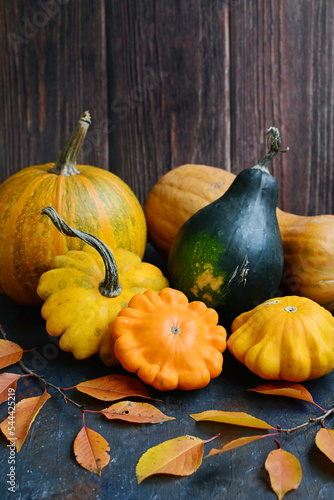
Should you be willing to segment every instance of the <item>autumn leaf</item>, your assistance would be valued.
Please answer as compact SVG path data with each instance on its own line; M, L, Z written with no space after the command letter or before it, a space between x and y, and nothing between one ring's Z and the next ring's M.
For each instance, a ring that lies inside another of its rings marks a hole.
M1 430L8 440L15 444L17 452L19 452L25 440L31 426L40 410L45 403L51 396L49 393L45 392L40 396L28 398L19 401L14 407L11 413L0 425Z
M192 474L201 466L205 440L195 437L186 435L163 442L147 450L140 458L137 464L136 471L137 480L139 485L146 478L155 474L169 474L183 476L187 476Z
M248 391L257 392L263 394L271 395L284 396L297 399L306 401L315 404L312 396L308 390L301 385L296 383L280 382L274 382L262 384L253 389L248 389Z
M102 377L96 379L83 382L76 385L76 389L97 399L107 401L113 401L127 397L139 397L148 399L152 399L145 387L140 381L134 378L121 375L110 375Z
M0 369L4 368L11 365L15 363L21 359L23 354L23 350L20 346L13 342L6 340L0 339Z
M197 421L210 421L229 424L237 425L247 427L257 428L264 429L275 429L272 426L264 421L254 417L246 413L240 412L228 412L222 411L210 410L200 413L196 414L192 414L189 416Z
M110 449L107 441L100 434L84 425L74 440L73 448L77 462L84 468L101 476L101 470L110 462L110 455L107 453Z
M287 492L298 488L302 478L302 470L298 459L292 454L283 450L281 447L277 450L270 452L265 463L265 467L269 474L272 489L276 494L279 500L281 500Z
M17 384L17 380L21 377L21 375L12 373L8 373L6 372L1 374L0 375L0 404L1 404L5 401L11 396L13 397L13 395L15 392Z
M246 437L242 437L231 441L225 445L220 449L214 449L216 448L211 449L209 453L206 457L206 458L213 455L216 455L229 450L246 445L252 442L268 436L268 434L260 434L262 435L258 435Z
M323 427L317 433L315 442L318 448L333 462L334 462L334 430Z
M149 423L153 424L175 419L176 418L167 416L152 405L147 403L139 403L128 401L123 401L114 404L100 411L109 419L118 419L134 423Z

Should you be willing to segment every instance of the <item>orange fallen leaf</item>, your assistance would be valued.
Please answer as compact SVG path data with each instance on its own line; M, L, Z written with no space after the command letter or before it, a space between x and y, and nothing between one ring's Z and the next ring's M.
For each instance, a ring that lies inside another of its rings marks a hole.
M298 459L292 454L283 450L281 447L277 450L270 451L265 463L265 467L269 474L272 489L273 489L279 500L281 500L287 492L298 488L302 478L302 470Z
M195 437L186 435L163 442L147 450L140 458L136 467L136 475L138 484L148 477L157 474L169 474L183 476L187 476L192 474L201 466L205 440Z
M15 392L17 384L17 380L21 377L21 375L13 373L9 373L5 372L0 375L0 404L1 404L9 398L13 398L13 396Z
M246 413L240 412L229 412L212 410L208 410L197 414L192 414L189 416L198 421L211 421L230 424L248 427L264 429L275 429L272 426L264 421L254 417Z
M83 427L75 438L73 446L76 460L82 467L101 476L101 470L110 462L110 455L107 453L110 449L107 441L97 432L85 426Z
M20 346L13 342L6 340L0 339L0 369L4 368L11 365L15 363L21 359L23 354L23 350Z
M0 429L9 441L15 445L17 452L19 452L25 440L31 426L40 410L45 403L51 396L49 393L45 392L40 396L27 398L20 401L14 406L12 411L8 417L0 424Z
M138 403L130 401L123 401L114 404L104 409L100 412L109 419L118 419L134 423L149 423L153 424L170 420L174 420L176 418L167 416L159 410L150 404L146 403Z
M333 462L334 462L334 430L324 427L319 430L316 436L316 438L315 442L318 448Z
M220 449L218 449L212 448L209 453L206 457L219 454L225 451L226 451L240 447L248 444L252 442L268 436L268 434L260 434L262 435L258 435L246 437L242 437L231 441L225 445Z
M270 395L284 396L297 399L306 401L314 404L313 398L309 391L301 385L296 383L280 382L274 382L262 384L253 389L247 389L250 391Z
M125 398L126 397L139 397L148 399L152 399L144 385L138 380L134 378L121 375L109 375L77 384L76 389L97 399L107 401L112 401Z

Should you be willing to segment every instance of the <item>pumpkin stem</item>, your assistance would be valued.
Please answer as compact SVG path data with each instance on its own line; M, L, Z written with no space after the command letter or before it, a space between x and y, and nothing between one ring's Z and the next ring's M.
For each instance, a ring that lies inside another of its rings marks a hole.
M288 151L289 149L288 147L282 151L281 146L281 139L279 130L275 127L271 126L267 131L267 135L270 137L271 143L269 152L260 160L258 164L253 167L255 169L259 169L268 173L269 173L268 166L272 160L277 154L279 152L283 153Z
M54 173L58 175L71 176L81 174L76 167L78 155L85 137L90 124L91 124L91 117L89 111L85 111L81 116L72 134L61 151L54 167L49 170L49 173Z
M96 237L88 233L77 230L72 228L66 224L53 207L48 206L41 211L42 214L46 214L61 233L67 236L77 237L97 250L102 257L105 267L106 274L99 286L99 290L102 295L108 297L116 297L123 291L119 281L117 266L113 255L108 247L100 240Z

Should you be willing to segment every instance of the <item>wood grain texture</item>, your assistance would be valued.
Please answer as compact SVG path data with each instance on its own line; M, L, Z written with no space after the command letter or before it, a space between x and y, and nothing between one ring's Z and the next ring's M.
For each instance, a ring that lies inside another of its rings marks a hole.
M333 62L334 50L334 2L326 0L320 0L316 2L301 1L299 5L292 4L290 9L283 3L282 39L286 42L282 45L282 81L285 82L282 98L285 134L291 144L291 158L286 166L284 184L284 203L288 209L293 208L302 213L323 213L327 211L334 213L333 179L334 169L334 66ZM288 174L291 168L294 172L292 177Z
M237 172L256 163L266 151L266 129L273 124L280 129L284 146L290 146L290 152L275 158L272 170L279 183L279 206L285 210L302 214L334 213L334 122L333 67L334 3L330 0L187 0L172 1L154 0L43 0L36 2L20 0L0 0L0 62L1 66L0 107L2 114L0 133L0 181L25 166L54 160L82 111L89 108L93 120L78 161L110 169L131 185L142 204L153 185L166 171L184 163L201 163L220 167Z
M110 112L112 127L110 138L110 168L129 183L142 201L158 178L170 169L183 163L211 163L229 169L230 157L229 110L229 83L228 12L225 2L186 1L172 2L141 0L107 2L107 23L108 31Z
M291 2L266 0L262 2L252 0L237 3L230 10L231 56L231 105L232 170L236 172L257 161L264 152L265 130L272 124L280 129L284 146L290 146L290 152L275 159L273 171L279 185L279 204L284 210L302 214L334 213L333 180L334 163L333 80L334 3L326 0L315 1L301 0Z
M78 161L108 168L108 142L107 137L94 128L94 122L101 123L106 114L105 104L107 97L104 0L96 0L93 4L88 0L78 2L71 0L41 0L40 2L12 1L0 0L1 30L1 87L0 104L2 112L0 141L1 153L0 181L22 168L31 165L55 161L61 148L70 134L81 114L86 109L90 109L93 115L93 124L89 135Z

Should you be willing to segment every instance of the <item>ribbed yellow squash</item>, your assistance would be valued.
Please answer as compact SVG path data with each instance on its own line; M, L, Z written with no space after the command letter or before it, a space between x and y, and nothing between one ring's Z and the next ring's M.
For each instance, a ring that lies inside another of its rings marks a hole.
M111 253L110 249L97 238L85 233L72 229L61 219L53 208L48 207L42 211L49 216L60 231L69 236L76 236L87 242L82 251L73 250L52 259L50 269L41 276L37 290L39 296L44 302L41 311L42 315L46 321L46 330L52 336L60 336L59 346L62 350L70 352L78 359L85 359L98 352L104 364L111 365L118 364L113 348L114 342L110 332L110 323L114 321L120 310L126 307L133 296L138 293L142 293L148 289L159 291L168 285L168 281L157 267L149 263L142 262L139 256L124 249L116 249ZM95 249L89 245L94 245Z
M283 380L294 382L299 382L320 377L329 373L334 367L334 319L330 312L315 302L305 297L287 296L266 301L253 309L240 315L233 321L231 329L232 333L227 342L228 348L233 355L250 370L264 379Z

